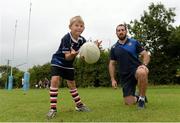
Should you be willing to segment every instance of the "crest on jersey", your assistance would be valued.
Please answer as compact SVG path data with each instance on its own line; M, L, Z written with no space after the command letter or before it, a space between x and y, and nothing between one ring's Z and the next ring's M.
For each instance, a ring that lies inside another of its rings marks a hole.
M133 43L129 42L128 45L131 46L132 44Z

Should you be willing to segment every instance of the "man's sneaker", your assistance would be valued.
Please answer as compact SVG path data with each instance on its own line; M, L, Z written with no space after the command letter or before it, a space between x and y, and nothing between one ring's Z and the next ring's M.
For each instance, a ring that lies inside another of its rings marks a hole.
M56 116L57 110L52 109L51 108L47 114L47 118L50 119Z
M138 101L138 109L144 109L145 107L145 101L140 99Z
M78 106L75 107L76 111L83 112L89 112L91 110L89 108L84 105L79 106L81 107L76 107Z
M145 103L148 103L148 100L146 95L145 98ZM139 96L137 95L134 96L137 98L137 103L139 99Z

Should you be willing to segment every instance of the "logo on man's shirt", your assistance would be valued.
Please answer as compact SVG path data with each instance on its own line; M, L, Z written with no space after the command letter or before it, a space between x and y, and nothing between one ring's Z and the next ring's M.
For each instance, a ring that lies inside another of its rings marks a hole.
M133 44L130 42L129 41L128 46L131 46Z
M129 42L128 45L131 46L132 44L133 43Z

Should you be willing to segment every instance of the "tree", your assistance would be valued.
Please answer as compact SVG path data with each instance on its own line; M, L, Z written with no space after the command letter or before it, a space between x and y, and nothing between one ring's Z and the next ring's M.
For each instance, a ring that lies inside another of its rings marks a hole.
M172 66L171 67L174 77L176 83L180 84L180 49L179 51L180 47L180 26L178 27L176 27L171 33L169 37L169 45L168 43L166 53L169 57L170 60L171 58L171 63L174 65Z
M79 58L76 58L76 61L74 62L74 66L76 70L75 74L75 78L77 86L86 87L92 86L93 87L105 86L106 87L110 85L110 79L108 71L109 54L109 52L107 51L105 51L101 49L101 53L100 58L97 63L92 64L88 64L83 60Z
M7 65L3 66L0 66L0 73L2 73L2 78L0 78L0 87L3 88L5 87L5 83L8 81L8 77L10 74L10 68L11 70L10 66L5 66ZM21 84L21 80L23 76L23 72L17 68L15 66L13 69L13 79L14 77L13 82L13 87L20 88L22 83Z
M168 56L172 57L170 58L175 58L179 59L180 57L180 49L179 51L180 47L180 26L178 27L176 27L171 33L169 37L169 42L167 46L166 54L168 54Z
M156 6L153 2L149 7L149 11L144 11L144 13L141 17L139 21L137 20L131 21L129 25L128 24L129 30L131 35L138 40L143 44L145 48L151 52L151 60L149 68L150 68L150 80L156 84L156 83L163 84L169 83L175 81L175 77L174 68L171 67L176 63L172 62L174 60L174 56L171 60L168 51L173 44L170 40L169 37L173 30L175 30L172 24L174 21L175 14L174 12L175 8L168 8L170 9L165 8L163 4L159 3ZM172 51L174 50L173 48Z
M39 80L44 81L45 77L46 78L50 80L51 75L50 71L51 73L50 68L50 63L47 63L41 66L42 65L36 65L34 66L29 70L30 74L30 83L31 87L35 87L33 86L39 83L37 82L41 81Z

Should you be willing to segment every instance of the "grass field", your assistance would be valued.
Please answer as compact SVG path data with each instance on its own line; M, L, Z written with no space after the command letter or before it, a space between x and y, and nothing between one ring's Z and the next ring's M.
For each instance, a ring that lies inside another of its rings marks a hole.
M128 107L123 104L122 97L122 93L120 89L115 90L111 88L79 88L79 91L82 101L93 111L89 112L76 112L74 108L74 104L67 88L60 89L59 93L58 102L58 111L57 116L53 119L47 121L46 114L49 109L49 95L47 89L32 89L28 91L24 94L24 92L20 89L14 89L10 91L2 89L0 89L0 122L58 122L72 122L70 121L79 122L122 122L120 121L127 122L132 122L130 121L139 122L172 122L177 121L175 122L180 122L180 86L159 86L155 87L150 87L147 92L148 99L148 103L145 110L138 110L136 105Z

